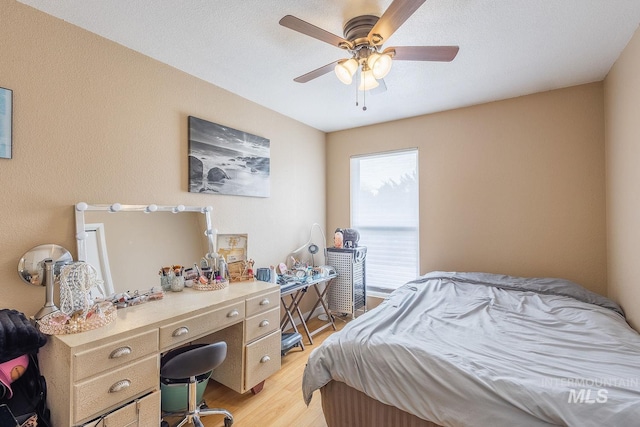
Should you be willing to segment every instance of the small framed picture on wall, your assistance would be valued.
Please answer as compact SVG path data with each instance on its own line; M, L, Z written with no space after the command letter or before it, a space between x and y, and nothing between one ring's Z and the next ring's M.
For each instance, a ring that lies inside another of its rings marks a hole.
M11 159L12 157L12 90L4 88L0 88L0 158Z

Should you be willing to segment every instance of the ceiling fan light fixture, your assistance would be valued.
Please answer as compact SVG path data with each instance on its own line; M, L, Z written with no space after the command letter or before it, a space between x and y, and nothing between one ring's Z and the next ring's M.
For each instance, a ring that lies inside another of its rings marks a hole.
M372 70L374 78L379 79L384 78L389 72L391 68L392 64L392 59L390 55L385 53L381 54L374 52L367 59L367 63L369 67Z
M374 76L372 70L367 68L366 71L364 68L361 74L361 79L359 87L358 85L358 90L365 91L373 89L379 86L379 83Z
M352 83L353 77L359 65L357 61L353 58L341 61L336 65L334 69L335 73L340 81L345 84L348 85Z

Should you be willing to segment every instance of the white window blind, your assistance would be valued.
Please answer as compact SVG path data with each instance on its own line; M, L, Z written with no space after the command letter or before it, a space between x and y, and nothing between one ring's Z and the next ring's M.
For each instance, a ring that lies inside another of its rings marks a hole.
M407 150L351 158L351 226L360 232L360 246L367 246L366 273L367 292L388 293L407 282L416 278L419 273L419 209L417 155L417 150Z

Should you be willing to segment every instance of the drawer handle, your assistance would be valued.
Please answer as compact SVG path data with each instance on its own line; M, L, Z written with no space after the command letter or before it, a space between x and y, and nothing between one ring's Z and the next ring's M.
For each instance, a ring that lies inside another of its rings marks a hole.
M261 306L269 305L270 304L270 300L267 298L263 299L259 304Z
M132 353L132 349L128 346L123 346L125 347L120 347L111 352L109 356L110 359L116 359L124 356L129 355Z
M268 320L264 320L260 322L259 327L265 327L270 325L268 324L270 324Z
M263 356L260 360L260 363L266 363L270 361L271 360L269 356L267 355Z
M188 327L184 327L184 326L173 331L172 336L175 337L179 337L185 335L189 333L189 331Z
M131 381L127 379L116 382L109 389L109 393L115 393L123 390L127 388L131 385Z
M233 310L227 314L228 319L229 318L232 318L237 316L239 315L239 311L234 309L235 310Z

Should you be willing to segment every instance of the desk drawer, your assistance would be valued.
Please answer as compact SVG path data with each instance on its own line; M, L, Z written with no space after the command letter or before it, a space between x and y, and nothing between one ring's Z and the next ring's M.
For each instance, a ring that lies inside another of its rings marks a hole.
M161 407L160 391L156 391L141 398L137 399L105 416L101 419L94 420L81 426L83 427L108 427L112 426L133 427L145 427L157 425Z
M73 367L74 371L74 380L78 381L107 370L112 370L132 361L147 355L152 354L158 351L158 335L157 328L153 330L89 350L75 354Z
M281 342L281 337L280 330L277 331L246 346L245 388L250 389L280 369L281 365L281 356L280 352Z
M279 306L280 302L280 294L278 289L270 293L260 296L246 299L246 315L247 317Z
M252 317L246 319L245 336L245 342L249 342L261 336L265 335L278 329L280 318L280 312L279 308L274 308L264 313L260 313Z
M73 401L74 415L74 421L78 422L89 417L94 414L99 414L108 408L122 404L143 393L150 390L159 389L159 356L154 355L139 361L106 373L87 381L74 385Z
M160 347L162 351L180 344L188 342L218 330L242 320L245 315L245 305L243 301L218 309L165 326L160 328Z

